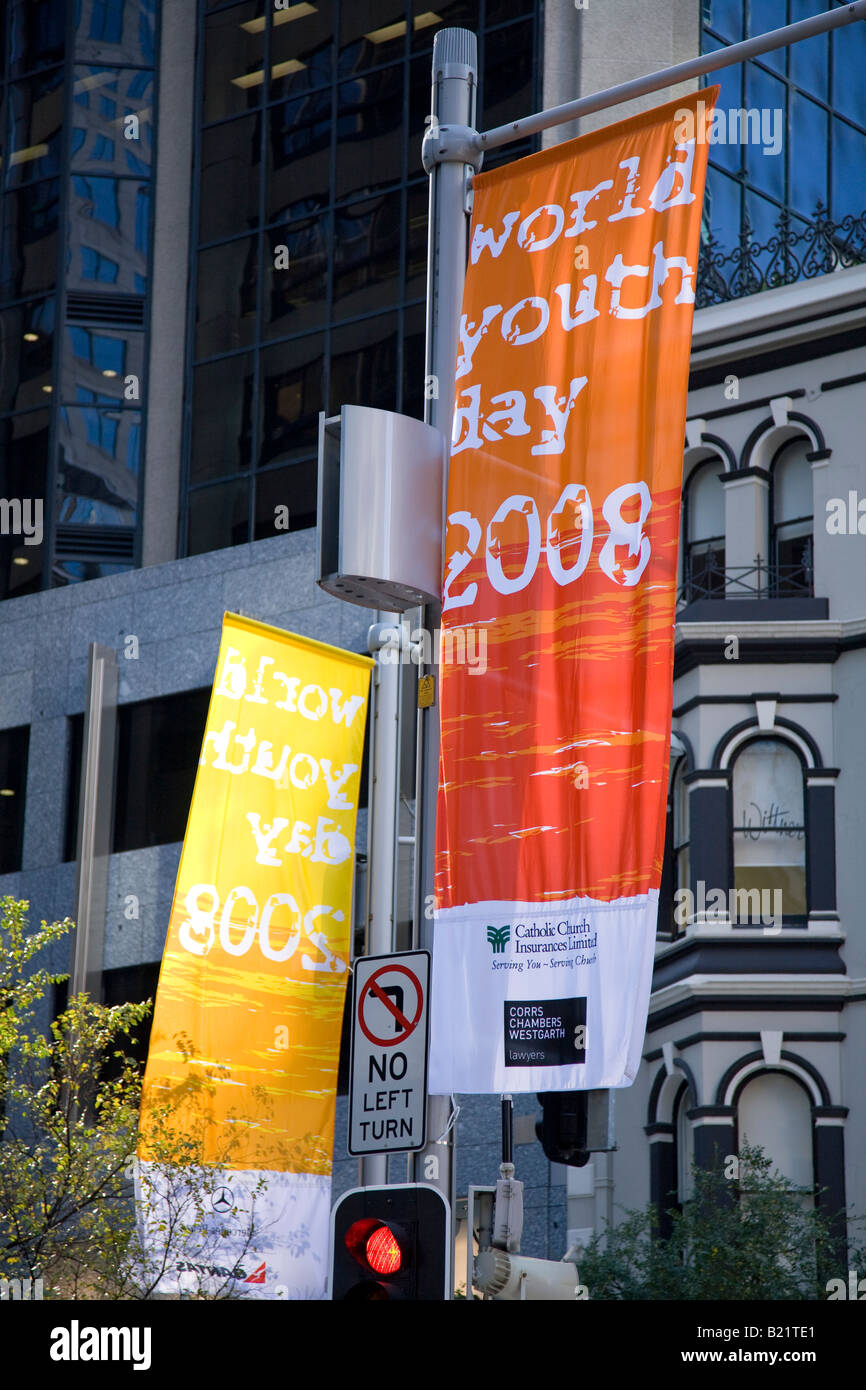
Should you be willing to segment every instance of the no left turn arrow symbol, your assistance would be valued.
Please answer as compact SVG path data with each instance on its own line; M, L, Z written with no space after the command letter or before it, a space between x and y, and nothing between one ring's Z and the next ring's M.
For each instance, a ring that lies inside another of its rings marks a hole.
M418 977L404 965L390 964L376 971L367 981L362 990L358 1003L358 1023L365 1036L373 1045L388 1047L406 1041L414 1030L422 1016L424 1003L423 990ZM394 1035L383 1038L374 1033L365 1020L365 1007L373 997L381 1003L396 1022L397 1030ZM404 989L402 985L384 981L382 977L391 976L396 973L407 977L415 991L416 1005L414 1016L410 1019L404 1009Z

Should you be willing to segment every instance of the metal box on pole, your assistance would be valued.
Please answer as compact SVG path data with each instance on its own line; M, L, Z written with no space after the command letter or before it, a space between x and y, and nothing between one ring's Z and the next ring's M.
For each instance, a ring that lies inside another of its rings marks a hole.
M345 405L337 417L320 416L318 498L318 549L317 582L325 591L342 600L373 609L399 612L440 600L442 577L442 499L445 441L440 430L413 417L367 406Z

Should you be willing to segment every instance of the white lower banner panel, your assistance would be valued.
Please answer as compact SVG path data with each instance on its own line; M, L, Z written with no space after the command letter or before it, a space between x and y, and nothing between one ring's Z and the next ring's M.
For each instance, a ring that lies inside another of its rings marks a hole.
M485 902L437 911L431 997L430 1090L433 1094L519 1092L611 1088L631 1085L639 1066L649 1000L656 933L658 891L605 903L584 897L546 904Z
M135 1181L140 1240L145 1253L141 1277L148 1285L157 1279L154 1291L164 1294L214 1294L263 1299L318 1300L326 1298L331 1188L331 1177L304 1173L228 1170L197 1184L187 1184L150 1161L138 1160Z

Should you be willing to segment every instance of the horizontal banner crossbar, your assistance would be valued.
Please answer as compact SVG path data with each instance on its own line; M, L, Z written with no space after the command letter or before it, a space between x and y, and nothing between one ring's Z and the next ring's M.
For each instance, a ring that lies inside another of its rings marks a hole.
M656 72L549 109L476 135L477 148L484 151L503 146L544 130L627 101L706 74L860 20L866 20L866 0L859 0L842 8L815 16Z

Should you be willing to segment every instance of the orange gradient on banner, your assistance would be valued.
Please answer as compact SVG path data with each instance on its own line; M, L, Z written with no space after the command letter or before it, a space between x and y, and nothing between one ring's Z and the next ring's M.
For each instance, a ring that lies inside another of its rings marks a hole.
M343 1008L349 966L356 813L372 660L227 613L177 881L159 982L143 1092L139 1157L154 1158L149 1142L151 1108L171 1100L182 1128L187 1101L206 1119L204 1160L230 1168L325 1174L331 1170L335 1100Z
M705 134L718 90L712 88L477 177L458 360L445 558L443 628L484 630L488 664L482 674L461 663L442 667L442 736L437 836L436 908L442 910L468 903L561 901L584 895L604 902L644 893L660 885L668 769L680 492L693 302L706 158Z

